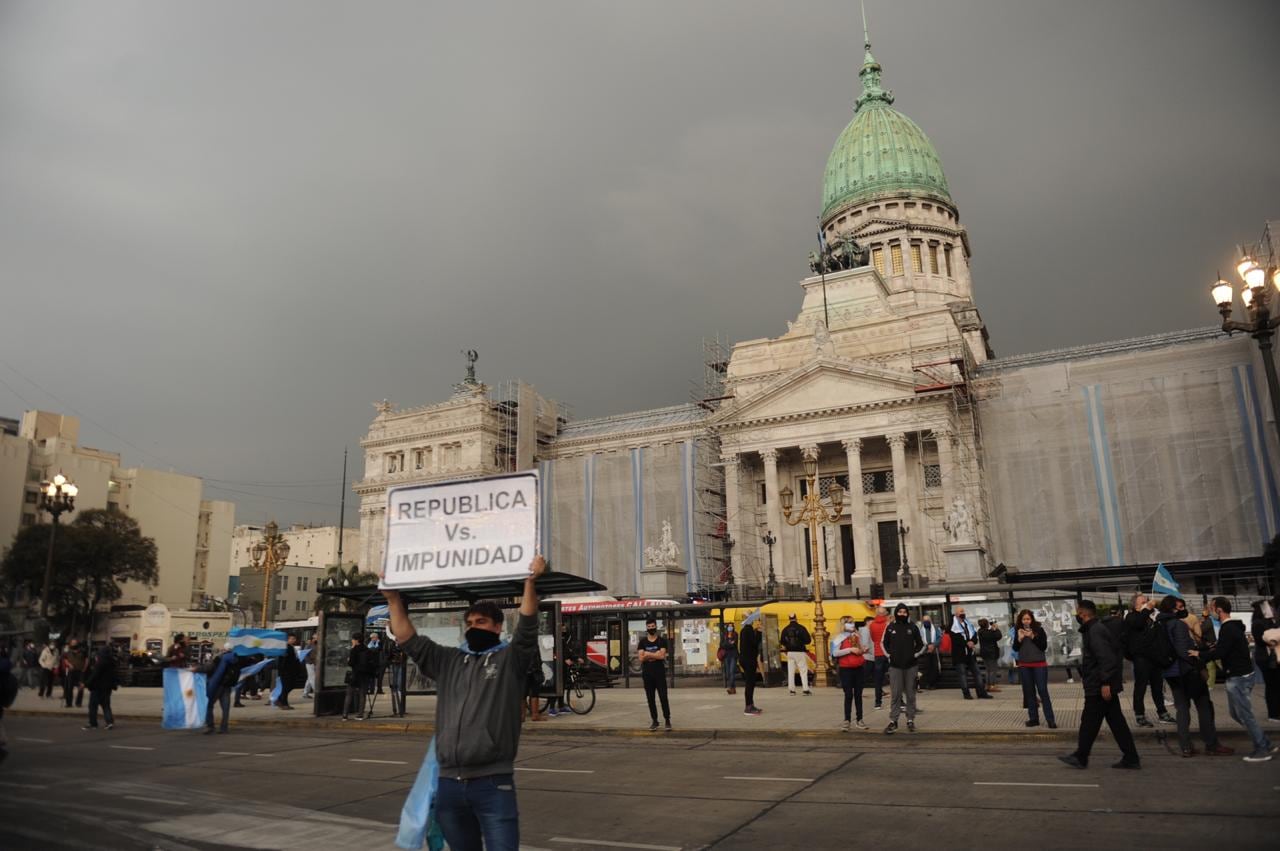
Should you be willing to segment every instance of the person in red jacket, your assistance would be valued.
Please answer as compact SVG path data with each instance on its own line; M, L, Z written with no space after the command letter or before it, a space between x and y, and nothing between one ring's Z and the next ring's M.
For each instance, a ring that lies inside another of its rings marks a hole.
M863 720L863 708L862 695L864 676L865 656L868 650L863 647L855 622L847 617L842 619L841 631L831 641L831 656L836 662L839 678L844 694L844 718L841 730L848 733L851 723L851 708L856 705L856 720L853 725L860 729L868 729Z
M868 625L868 631L872 642L873 670L872 674L875 690L875 698L874 709L879 710L883 708L884 686L886 680L888 668L888 657L884 650L882 641L884 632L889 623L888 611L881 605L876 610L875 616Z

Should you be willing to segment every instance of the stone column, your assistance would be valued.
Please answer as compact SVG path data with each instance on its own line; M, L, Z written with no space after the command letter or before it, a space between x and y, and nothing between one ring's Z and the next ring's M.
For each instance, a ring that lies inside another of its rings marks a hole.
M732 576L731 582L744 583L749 579L744 574L742 563L742 548L747 542L742 527L740 509L740 485L739 480L740 458L737 453L723 455L724 469L726 521L726 533L734 543L729 551Z
M962 493L955 463L955 435L952 430L943 428L934 431L938 452L942 499L942 518L947 518L954 498ZM945 564L938 566L934 573L935 578L945 579L946 570ZM950 539L948 534L944 541Z
M775 574L781 582L790 578L787 568L787 548L783 545L785 526L782 516L779 494L778 470L777 466L778 452L776 448L767 448L759 451L764 464L767 511L769 529L778 541L774 548Z
M849 487L847 497L849 504L852 529L856 579L872 580L874 576L874 567L872 557L873 542L868 540L867 531L868 526L866 497L863 492L861 457L862 440L858 438L850 438L841 441L846 453L849 476Z
M894 489L897 515L900 521L908 527L906 552L904 553L913 573L923 572L923 567L917 555L916 539L921 533L916 524L912 508L913 490L905 456L906 435L902 432L886 435L891 451L892 463L894 475Z

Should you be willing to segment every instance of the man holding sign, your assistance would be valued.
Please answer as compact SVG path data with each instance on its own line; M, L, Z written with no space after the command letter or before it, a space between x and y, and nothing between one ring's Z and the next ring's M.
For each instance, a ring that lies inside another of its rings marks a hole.
M510 644L501 640L504 612L492 601L476 601L465 613L465 641L459 648L443 647L425 636L417 635L399 592L384 586L383 593L389 608L390 631L407 656L415 661L422 674L437 681L436 739L432 746L438 760L438 785L434 798L434 815L450 848L460 851L488 851L518 851L519 829L513 769L521 728L520 705L529 666L537 656L538 599L534 581L548 570L542 555L535 555L527 571L518 618ZM426 800L419 801L417 783L401 817L400 847L420 847L427 814L413 811Z

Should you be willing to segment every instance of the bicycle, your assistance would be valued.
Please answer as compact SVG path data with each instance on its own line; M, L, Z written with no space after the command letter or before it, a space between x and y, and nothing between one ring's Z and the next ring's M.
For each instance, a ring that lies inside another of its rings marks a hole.
M568 681L565 688L564 697L566 705L575 715L585 715L591 712L596 702L596 694L594 685L587 681L585 671L578 665L568 666ZM548 710L556 698L548 698L540 707L544 713Z

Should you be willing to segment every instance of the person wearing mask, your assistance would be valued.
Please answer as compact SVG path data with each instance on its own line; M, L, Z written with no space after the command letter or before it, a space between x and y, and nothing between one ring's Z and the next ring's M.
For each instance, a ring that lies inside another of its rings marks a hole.
M289 693L293 690L304 684L306 677L305 668L298 658L297 651L298 639L296 635L290 634L287 639L285 653L277 660L277 674L280 679L281 687L280 695L275 702L276 707L283 710L294 710L288 700Z
M966 678L971 676L978 699L990 699L977 670L976 655L978 645L977 630L968 622L964 607L955 610L951 628L951 643L953 664L959 675L961 690L965 700L973 699Z
M1163 635L1157 634L1155 644L1165 658L1172 659L1162 673L1173 697L1179 741L1183 758L1194 756L1197 752L1192 745L1190 733L1190 708L1195 705L1201 735L1208 755L1226 756L1235 752L1219 743L1215 724L1213 707L1206 683L1200 672L1194 640L1185 621L1189 614L1185 607L1179 608L1180 599L1171 595L1161 599L1155 628L1163 631Z
M874 709L879 710L883 708L884 687L888 670L888 659L883 646L883 634L889 623L888 612L882 605L875 609L875 615L866 626L868 642L867 646L871 647L873 662L872 678L875 690Z
M862 691L866 649L862 645L857 627L851 618L842 618L841 631L831 640L830 655L836 665L841 686L844 693L844 712L842 731L849 732L851 723L851 709L856 706L856 719L854 723L858 729L868 729L863 720L863 710Z
M1048 643L1047 634L1029 609L1019 611L1015 621L1015 636L1012 643L1016 654L1025 707L1028 712L1027 728L1039 726L1039 708L1043 707L1046 723L1051 730L1057 727L1048 687L1048 666L1046 654Z
M1242 622L1231 617L1232 609L1230 601L1224 597L1215 597L1211 603L1213 614L1219 624L1215 646L1200 656L1205 661L1222 660L1230 716L1245 729L1253 745L1253 751L1242 759L1247 762L1268 762L1280 748L1274 747L1255 719L1251 702L1251 695L1255 682L1254 661L1249 648Z
M930 615L924 614L919 626L920 634L925 646L920 658L921 662L921 678L920 689L925 690L935 689L940 675L940 648L942 635L940 629L933 623Z
M388 677L388 685L391 701L391 713L393 717L406 717L407 658L401 646L393 640L389 643L389 648L386 654Z
M918 658L924 649L924 644L917 627L909 622L909 610L905 604L895 606L893 623L888 624L882 635L882 644L888 660L891 697L889 722L884 731L886 735L893 734L898 728L898 719L905 703L908 732L915 732L916 700L916 681L918 670Z
M519 848L519 818L513 768L521 732L519 705L527 670L539 657L537 579L548 571L543 556L535 555L523 585L519 614L509 642L501 640L504 612L494 601L477 601L464 613L465 641L461 647L445 647L416 632L400 592L390 589L382 590L388 606L391 632L422 673L437 683L435 751L438 763L438 783L433 804L435 816L449 848L515 851ZM422 799L412 793L401 816L400 847L422 847L428 812L414 812L408 805ZM418 778L430 775L426 765Z
M581 665L584 661L581 657L581 652L569 631L568 623L563 623L561 630L560 657L561 688L559 692L549 703L547 715L552 718L564 714L570 714L572 711L566 698L570 687L570 669L573 664Z
M48 698L52 697L55 674L59 659L59 655L53 641L48 641L41 650L39 655L40 677L40 685L38 696L42 698Z
M761 649L760 633L749 620L745 620L739 636L739 663L742 669L744 682L744 715L755 716L762 714L761 710L754 705L754 695Z
M1131 611L1123 618L1122 639L1126 658L1132 662L1134 689L1132 702L1136 725L1140 727L1155 727L1154 723L1146 717L1145 706L1146 691L1150 690L1151 700L1159 721L1166 723L1177 723L1166 709L1163 676L1153 667L1146 649L1155 636L1154 628L1155 606L1146 595L1139 593L1132 598Z
M1119 695L1123 687L1123 657L1118 636L1098 621L1096 605L1091 600L1081 600L1076 608L1082 639L1082 653L1079 667L1086 701L1081 716L1077 749L1071 754L1058 758L1072 768L1083 769L1087 767L1092 747L1105 720L1115 741L1122 753L1122 759L1111 767L1119 769L1139 769L1141 765L1132 734L1125 720Z
M347 682L342 719L344 721L350 720L350 714L353 708L357 711L356 720L361 721L365 719L365 696L368 684L366 672L368 666L366 661L367 651L361 634L357 632L351 636L351 645L348 655L348 671L346 676ZM521 675L522 692L523 691L524 673L522 670Z
M366 648L366 660L370 662L369 668L370 680L370 689L378 694L383 694L382 676L384 669L384 645L380 635L377 631L370 633Z
M28 688L37 688L40 680L39 652L32 640L26 640L23 646L20 662L21 678L21 684Z
M206 698L205 735L215 733L214 712L215 706L220 706L222 714L221 723L217 730L220 734L226 734L228 730L232 694L239 680L240 660L233 651L230 643L225 643L219 656L215 658L206 682Z
M72 637L63 653L62 661L63 691L64 703L66 708L72 708L74 698L74 706L78 708L82 706L84 693L83 682L83 677L87 664L87 656L78 639Z
M166 654L166 667L183 669L188 667L188 649L185 635L181 634L176 634Z
M639 638L637 652L641 665L643 685L651 719L650 731L656 731L659 725L655 697L660 698L666 732L672 731L667 688L665 662L668 656L668 643L666 637L659 634L656 619L651 617L646 620L646 632Z
M1000 691L997 680L1000 652L999 643L1004 636L995 624L983 618L979 620L978 639L978 648L984 675L984 683L988 692Z
M736 694L736 682L737 660L739 650L738 645L738 638L734 626L731 622L725 625L721 641L721 661L725 687L728 694Z
M806 628L798 623L796 614L792 613L789 617L789 625L782 630L779 639L787 658L788 686L789 694L796 695L796 675L799 674L803 691L807 695L812 694L808 677L808 660L807 645L813 640Z
M97 653L85 677L85 687L89 690L88 722L82 729L89 730L98 728L98 711L100 706L106 730L113 730L114 720L111 707L111 697L118 684L118 674L116 662L109 645L104 645Z
M1262 675L1264 687L1264 697L1268 721L1273 722L1280 722L1280 665L1278 665L1275 646L1267 641L1264 635L1267 631L1276 629L1280 624L1277 619L1277 607L1275 601L1260 600L1253 603L1253 615L1251 623L1255 662Z

